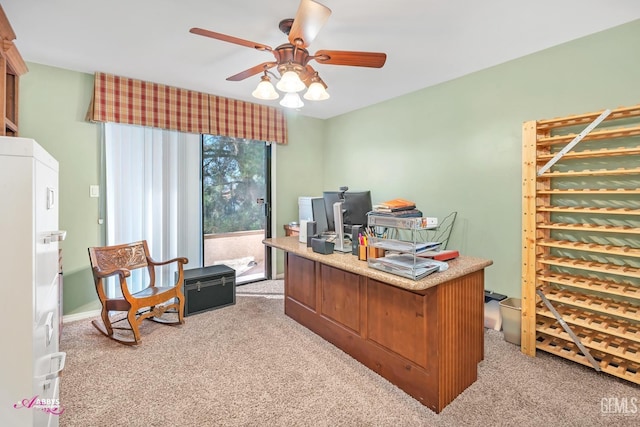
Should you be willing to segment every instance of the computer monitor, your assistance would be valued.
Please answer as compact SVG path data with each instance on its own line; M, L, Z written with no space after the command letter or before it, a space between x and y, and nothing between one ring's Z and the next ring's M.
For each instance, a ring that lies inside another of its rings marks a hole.
M311 204L313 219L316 223L316 233L321 234L325 233L330 230L329 228L324 199L320 197L316 197L311 199Z
M367 225L367 213L372 210L371 191L364 191L344 192L343 215L343 220L344 226L350 228L354 225ZM328 230L335 231L335 223L333 211L333 207L334 203L340 201L340 192L336 191L324 191L323 196L327 217Z
M372 211L371 191L360 191L358 192L346 192L345 197L343 219L345 225L349 226L358 225L362 225L366 226L368 221L367 214Z
M333 207L335 203L340 201L339 192L335 191L324 191L323 196L325 209L325 213L327 218L327 225L329 231L335 231L335 223L334 218Z

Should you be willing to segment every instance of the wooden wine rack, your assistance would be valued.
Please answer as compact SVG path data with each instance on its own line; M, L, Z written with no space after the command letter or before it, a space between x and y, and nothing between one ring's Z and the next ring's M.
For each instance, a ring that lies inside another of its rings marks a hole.
M523 124L523 211L522 318L521 351L534 357L537 350L543 350L640 385L640 166L640 105L546 120L528 121ZM590 130L585 128L595 122Z

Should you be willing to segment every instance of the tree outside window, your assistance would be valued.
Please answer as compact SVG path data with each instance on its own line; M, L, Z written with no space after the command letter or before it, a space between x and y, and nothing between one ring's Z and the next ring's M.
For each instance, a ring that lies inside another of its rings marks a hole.
M260 230L264 228L264 206L256 204L257 199L263 197L266 193L266 187L264 165L264 143L240 138L212 135L203 135L202 141L203 161L203 196L204 234L215 234L239 231Z

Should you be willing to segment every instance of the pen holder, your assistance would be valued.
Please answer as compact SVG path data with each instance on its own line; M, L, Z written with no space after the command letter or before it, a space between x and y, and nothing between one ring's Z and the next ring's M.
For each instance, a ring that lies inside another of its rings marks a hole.
M358 259L364 261L368 260L367 259L367 251L368 247L363 245L359 245L358 248Z
M386 256L385 255L385 253L384 249L370 246L367 247L368 251L368 258L373 259Z

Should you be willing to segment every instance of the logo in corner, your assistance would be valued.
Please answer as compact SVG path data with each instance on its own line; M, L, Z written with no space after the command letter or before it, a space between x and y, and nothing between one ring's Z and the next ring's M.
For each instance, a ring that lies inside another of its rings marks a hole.
M40 410L46 413L60 416L64 412L64 408L60 404L59 399L40 399L38 395L35 396L31 398L23 399L19 402L12 406L16 409L31 409Z

